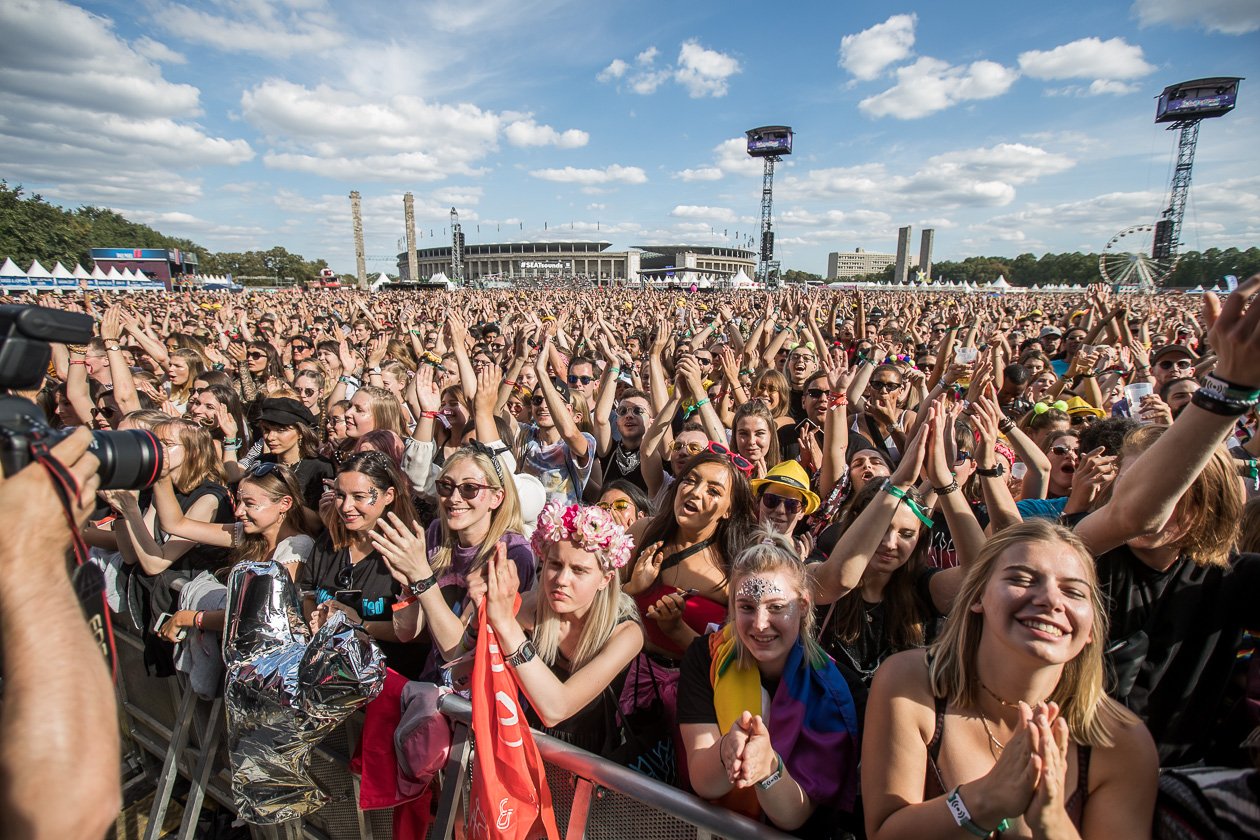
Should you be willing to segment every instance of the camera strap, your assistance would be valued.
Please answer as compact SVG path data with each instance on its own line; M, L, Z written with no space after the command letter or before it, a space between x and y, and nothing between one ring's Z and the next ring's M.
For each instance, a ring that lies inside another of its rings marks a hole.
M73 513L81 489L77 480L67 467L52 455L46 443L38 441L31 444L30 450L34 458L48 473L59 498L71 533L73 553L76 567L71 576L71 581L92 633L111 673L111 678L116 680L116 652L111 617L105 593L105 583L103 571L94 564L88 563L89 549L75 520Z

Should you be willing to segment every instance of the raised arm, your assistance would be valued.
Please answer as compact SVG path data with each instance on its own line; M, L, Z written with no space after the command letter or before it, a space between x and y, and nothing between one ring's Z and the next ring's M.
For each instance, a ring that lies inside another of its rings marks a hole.
M547 338L536 362L536 370L538 377L538 387L542 392L547 404L549 412L558 432L567 445L576 463L580 465L585 464L593 454L590 450L589 442L578 427L568 406L558 392L546 371L546 359L551 340Z
M120 307L116 305L107 310L102 320L100 329L109 364L114 398L123 415L141 408L133 376L121 349L120 343L122 332Z
M1096 556L1134 538L1159 531L1169 521L1181 497L1192 484L1241 415L1216 413L1201 406L1221 408L1223 403L1197 399L1188 405L1166 433L1122 471L1115 483L1109 502L1080 522L1075 529ZM1260 273L1241 284L1222 305L1215 295L1208 293L1204 302L1211 344L1218 354L1217 377L1233 386L1228 398L1240 406L1255 401L1251 396L1260 386L1260 304L1247 305L1248 298L1260 290Z

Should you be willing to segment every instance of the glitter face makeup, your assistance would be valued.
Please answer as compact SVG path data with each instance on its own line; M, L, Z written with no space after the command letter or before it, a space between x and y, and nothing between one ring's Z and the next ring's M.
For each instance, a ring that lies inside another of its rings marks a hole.
M750 576L743 580L736 594L738 598L746 598L758 603L768 597L783 595L783 591L773 580L755 576Z
M377 487L372 486L369 491L369 503L374 505L378 502L379 496L379 492Z

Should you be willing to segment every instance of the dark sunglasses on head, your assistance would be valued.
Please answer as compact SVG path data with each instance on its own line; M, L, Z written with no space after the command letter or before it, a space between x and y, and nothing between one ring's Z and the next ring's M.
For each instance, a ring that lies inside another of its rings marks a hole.
M610 501L601 501L597 503L598 507L606 511L624 511L632 507L632 502L626 499L617 499Z
M714 441L710 441L707 447L707 451L716 454L726 456L731 462L734 467L746 476L751 476L754 468L752 463L725 445Z
M248 471L247 476L254 478L261 478L272 473L280 474L280 465L272 462L261 462L256 464Z
M869 382L869 386L874 390L886 392L891 392L897 390L901 387L901 383L888 380L873 380Z
M567 377L569 385L574 385L581 384L586 385L596 380L595 377L582 375L581 376L571 374Z
M794 515L800 511L802 506L802 500L788 498L769 492L764 492L761 497L762 504L769 510L776 510L781 504L788 515Z
M829 392L825 389L817 388L809 388L804 391L804 395L809 398L816 399L821 399Z
M468 481L457 484L449 479L444 479L436 482L435 487L438 496L442 498L449 498L457 491L462 498L467 501L474 500L483 490L496 489L488 485Z

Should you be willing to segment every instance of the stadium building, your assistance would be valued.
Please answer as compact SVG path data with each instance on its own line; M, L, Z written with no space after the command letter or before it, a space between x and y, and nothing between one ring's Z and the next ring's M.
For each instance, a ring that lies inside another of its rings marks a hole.
M827 281L833 281L856 277L881 271L896 261L896 255L870 252L858 248L851 252L832 252L828 254Z
M608 251L612 243L584 241L467 244L463 250L464 278L469 281L534 279L580 277L599 282L621 282L670 277L685 272L694 279L719 282L741 274L750 278L755 271L756 253L750 250L719 246L685 245L634 245L626 251ZM452 246L417 249L418 281L426 281L438 274L448 278L452 273ZM403 252L397 257L398 273L402 282L410 282L407 254Z

